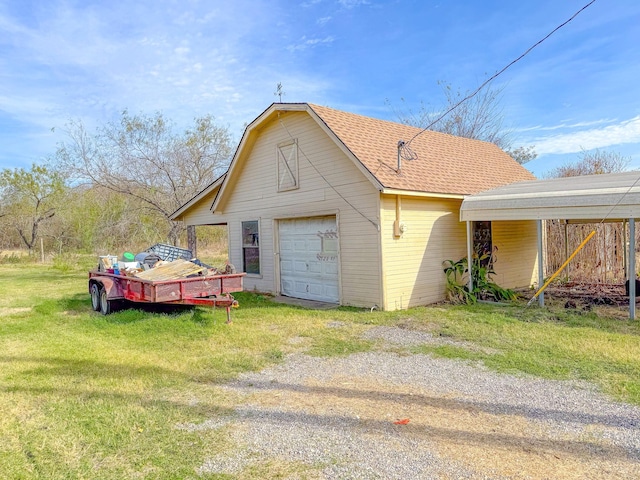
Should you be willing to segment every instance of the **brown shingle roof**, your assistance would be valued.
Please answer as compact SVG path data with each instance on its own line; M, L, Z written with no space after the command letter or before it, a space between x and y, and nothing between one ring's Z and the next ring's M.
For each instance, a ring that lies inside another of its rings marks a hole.
M308 105L354 155L378 180L385 188L445 194L472 194L506 184L535 178L532 174L494 144L431 131L426 131L417 136L410 144L410 149L417 155L417 159L410 161L402 160L401 174L397 173L397 145L400 140L408 142L422 129L392 122L380 120L316 105Z

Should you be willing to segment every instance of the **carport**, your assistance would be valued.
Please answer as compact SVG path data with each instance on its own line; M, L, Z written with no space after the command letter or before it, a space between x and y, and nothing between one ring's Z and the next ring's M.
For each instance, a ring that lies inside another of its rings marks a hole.
M627 279L635 279L636 265L635 258L635 219L640 217L640 171L519 182L469 196L464 199L460 211L460 220L467 223L467 256L471 259L472 251L472 221L525 220L537 220L538 244L538 281L540 286L544 284L543 220L559 219L572 223L624 222L628 221L629 226ZM635 319L635 281L629 281L629 314L631 319ZM544 292L538 296L539 305L544 305Z

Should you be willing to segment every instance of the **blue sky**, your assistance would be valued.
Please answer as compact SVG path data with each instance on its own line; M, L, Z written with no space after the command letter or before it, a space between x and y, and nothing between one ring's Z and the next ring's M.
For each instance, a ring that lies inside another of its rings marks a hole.
M0 168L27 167L54 154L57 143L65 141L64 125L71 120L81 120L91 129L117 119L122 111L152 114L159 110L185 129L197 115L211 114L239 140L243 127L275 100L276 85L281 81L287 102L309 102L384 119L397 120L397 109L419 108L421 103L439 107L444 99L438 80L471 91L586 4L590 0L451 0L447 1L359 0L153 0L65 1L0 0ZM640 168L640 3L636 0L599 0L497 79L493 86L504 89L502 103L506 125L511 128L515 145L534 145L540 157L526 165L538 176L568 161L577 160L581 151L596 148L614 151L632 158L631 168Z

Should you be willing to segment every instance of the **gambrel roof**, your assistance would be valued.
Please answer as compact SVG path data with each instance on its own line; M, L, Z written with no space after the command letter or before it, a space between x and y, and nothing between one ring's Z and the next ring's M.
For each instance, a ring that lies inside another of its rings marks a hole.
M239 144L226 176L222 184L214 182L209 190L199 193L198 199L219 187L218 192L212 206L212 211L223 200L228 184L233 182L234 171L251 149L261 130L271 122L277 121L290 112L306 112L313 119L375 186L382 193L434 196L450 196L456 198L515 182L536 179L533 175L494 144L422 129L393 122L381 120L307 103L274 103L248 125ZM398 144L401 140L409 147L402 150L402 156L414 158L410 160L403 159L398 171ZM172 218L177 218L190 208L196 198L178 209Z

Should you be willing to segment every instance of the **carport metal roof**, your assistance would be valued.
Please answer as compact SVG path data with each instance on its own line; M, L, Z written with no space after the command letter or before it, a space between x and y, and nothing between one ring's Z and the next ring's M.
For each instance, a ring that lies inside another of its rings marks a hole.
M590 220L597 222L603 220L640 218L640 171L519 182L507 185L466 197L461 206L460 221L503 220L534 220L545 219Z
M538 247L539 285L543 285L542 230L542 220L551 219L562 219L570 221L587 221L596 222L628 219L630 231L629 240L629 258L635 258L635 219L640 217L640 170L620 173L583 176L520 182L507 185L466 197L462 203L460 211L460 221L467 221L467 241L468 257L472 252L472 245L470 221L503 220L538 220ZM631 320L635 318L635 281L629 283L629 312ZM629 270L627 278L635 278L635 262L629 262ZM539 298L540 304L544 305L544 297L542 293Z

